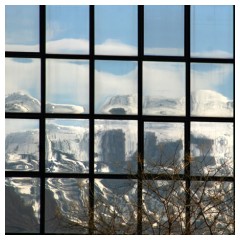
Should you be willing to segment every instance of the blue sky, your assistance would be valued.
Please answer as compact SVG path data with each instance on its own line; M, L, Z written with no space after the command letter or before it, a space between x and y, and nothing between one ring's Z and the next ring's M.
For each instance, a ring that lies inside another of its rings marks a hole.
M144 25L145 37L144 35L145 47L145 53L151 53L150 48L164 48L171 49L169 48L183 49L184 45L184 6L146 6L144 13L145 20ZM180 51L175 51L175 55L183 55L183 50L180 54Z
M232 6L194 6L191 10L192 56L231 57L232 53L232 17ZM95 6L95 50L97 54L137 55L137 6ZM87 54L89 50L89 6L47 6L47 51L55 53L82 53ZM182 6L145 6L145 54L181 55L183 51L183 42L184 12ZM6 6L6 49L29 51L29 49L38 49L38 11L37 6ZM106 89L101 92L95 91L97 100L102 103L109 94L134 94L137 89L137 66L135 62L105 61L96 61L96 80L95 85ZM65 72L65 80L59 72L51 83L51 87L47 84L47 91L64 92L62 96L57 95L50 97L48 101L55 101L59 98L60 103L88 105L89 93L85 90L88 86L88 64L75 64L79 61L67 61L63 64L56 63L54 68ZM40 89L33 89L34 84L39 84L39 71L32 71L21 74L21 67L29 64L29 69L36 69L38 64L32 62L16 61L12 60L9 64L9 69L7 77L7 94L17 89L27 91L35 97L40 96ZM232 82L233 74L231 70L226 70L222 64L219 71L225 71L224 79L220 74L215 74L214 85L210 76L213 76L214 68L207 68L202 63L192 68L199 79L199 88L211 89L219 92L232 99ZM157 66L145 64L145 71L148 65L151 69L149 79L153 79L157 84L159 79L165 79L164 88L169 89L182 83L182 76L176 71L174 80L168 81L167 77L172 76L173 68L163 71ZM68 85L72 80L79 81L80 91L70 94L72 87ZM10 73L12 64L20 70L15 73ZM25 84L27 76L29 80L29 87ZM200 76L205 76L202 86ZM64 83L69 92L65 92ZM149 92L150 95L156 94Z
M191 9L191 18L195 21L192 21L191 26L191 38L192 36L191 47L193 52L205 52L209 51L209 52L218 50L223 51L230 53L232 58L233 48L233 42L232 38L233 34L233 8L230 6L214 6L214 8L210 6L193 6Z
M96 44L102 43L108 39L113 39L118 40L128 45L137 46L137 38L138 40L137 33L138 33L137 28L137 6L96 6L95 11L95 38Z
M38 29L39 21L39 10L37 6L6 6L5 10L6 18L5 25L6 29L5 33L6 35L5 40L6 38L6 43L13 44L19 44L34 45L39 43L39 33Z
M223 51L232 54L232 18L233 10L231 6L192 6L191 11L192 25L191 23L192 43L192 52ZM183 48L184 38L183 34L184 24L184 10L182 6L145 6L145 21L144 25L145 29L145 48L164 48L168 49L175 48L179 49ZM95 45L102 44L107 41L112 40L117 41L128 46L137 47L137 6L95 6ZM89 6L55 6L47 6L46 16L47 18L47 41L51 40L70 39L80 39L89 40ZM37 6L6 6L6 44L22 44L29 45L38 44L38 40L39 36L38 31L38 17L39 15Z
M47 34L47 40L55 40L65 38L81 38L89 40L89 6L57 6L48 6L46 9Z

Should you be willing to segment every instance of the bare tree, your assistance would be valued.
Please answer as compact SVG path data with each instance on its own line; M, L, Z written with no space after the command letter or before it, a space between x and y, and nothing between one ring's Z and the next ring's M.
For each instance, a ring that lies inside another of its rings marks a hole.
M143 234L220 234L234 234L235 221L234 218L234 189L233 182L225 180L224 173L231 172L231 163L225 161L220 164L207 164L213 160L207 145L202 146L202 159L192 157L189 155L185 156L185 161L179 161L178 150L172 153L164 152L165 148L161 144L161 154L158 160L145 159L145 170L137 180L134 174L129 170L129 179L103 179L95 181L94 202L94 209L89 209L89 201L82 201L81 206L73 205L69 211L69 215L64 217L67 224L65 225L66 229L73 228L77 231L84 233L87 231L96 234L137 234L137 229L138 213L142 215L141 222ZM141 208L139 208L139 202L137 198L138 188L139 183L142 188L142 195ZM191 176L186 176L182 173L189 163L192 169ZM94 223L88 224L87 216L94 214ZM142 158L138 157L137 162L143 162ZM190 181L190 187L186 185L186 181ZM190 205L186 206L188 196ZM61 211L54 217L58 218ZM175 148L179 148L178 144Z

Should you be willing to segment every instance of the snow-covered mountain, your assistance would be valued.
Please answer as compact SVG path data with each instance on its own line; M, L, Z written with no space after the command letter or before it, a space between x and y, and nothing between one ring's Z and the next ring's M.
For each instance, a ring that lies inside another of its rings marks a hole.
M94 155L96 173L136 173L138 157L137 152L137 126L135 121L112 121L96 120L94 132L95 136ZM192 156L191 171L192 175L208 175L231 176L233 172L233 127L231 123L195 123L191 123L191 152ZM46 218L47 232L79 232L79 227L65 228L71 223L83 225L88 222L88 181L83 179L48 178L46 182L46 201L47 205ZM46 153L45 160L47 172L84 173L89 173L89 129L85 126L72 126L56 124L46 122ZM144 138L144 164L146 172L159 173L176 172L176 165L181 173L183 171L184 143L184 133L177 123L162 123L158 125L150 123L145 127ZM135 180L117 180L95 179L96 218L103 215L107 220L114 208L118 220L123 223L121 227L125 228L130 224L134 225L137 217L134 207L137 200L137 184ZM7 134L5 140L5 162L6 170L39 170L39 130L33 129L31 130ZM205 116L207 111L212 116L226 114L231 115L233 106L231 101L219 94L212 91L200 91L192 94L191 99L192 114ZM21 197L17 201L22 201L21 206L29 207L28 213L39 222L39 183L34 182L34 188L31 182L27 182L23 179L9 178L6 183L7 188L11 196L15 194ZM181 112L184 108L184 99L174 100L148 97L144 99L144 114L166 114L177 111ZM102 113L123 114L136 114L137 98L129 95L116 96L107 100L102 108ZM6 108L10 111L37 111L37 105L39 110L40 103L29 96L18 94L9 95L6 99ZM146 198L143 206L153 219L156 218L149 228L154 228L158 218L164 220L160 214L156 215L156 208L163 212L163 205L156 202L153 193ZM159 185L159 191L167 191L172 183L165 181ZM179 186L174 193L183 194L183 188ZM30 199L34 193L37 199ZM180 228L180 222L175 229Z
M233 101L228 99L221 94L211 90L200 90L191 93L191 115L196 116L229 117L233 116ZM174 99L174 98L159 97L145 96L143 99L143 113L147 115L162 115L181 116L185 114L185 98ZM100 108L99 112L106 114L118 114L122 115L127 114L137 114L137 108L138 100L137 95L119 95L115 96L109 97ZM5 108L6 112L40 112L40 101L27 94L21 92L17 92L6 96L5 99ZM53 113L85 113L85 107L67 104L46 103L46 112Z
M116 96L110 97L108 98L100 109L101 114L102 113L109 114L122 114L120 115L129 114L136 114L137 112L137 95L118 95Z
M8 112L40 112L40 101L27 94L22 92L16 92L11 94L10 94L5 97L5 111Z
M8 112L40 112L40 101L26 93L20 92L16 92L11 94L10 94L5 97L5 111ZM83 106L79 106L67 104L63 104L47 103L46 106L46 112L51 113L82 113L85 111Z
M192 93L191 96L191 114L194 116L210 116L215 117L219 116L226 117L232 117L233 115L233 101L226 98L226 97L219 93L211 90L199 90L197 91Z

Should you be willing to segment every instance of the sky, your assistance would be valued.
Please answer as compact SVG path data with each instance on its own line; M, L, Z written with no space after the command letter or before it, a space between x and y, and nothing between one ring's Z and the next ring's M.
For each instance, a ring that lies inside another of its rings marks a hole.
M18 132L36 129L37 130L39 130L39 120L33 119L5 119L5 126L6 124L5 131L5 136L10 133Z
M137 55L137 6L95 6L95 54ZM226 6L193 6L191 14L192 21L191 28L191 47L193 56L232 57L231 23L232 7ZM72 53L89 54L89 6L47 6L46 15L47 19L46 24L47 29L46 40L47 53ZM78 61L48 59L46 63L46 95L47 101L52 103L69 104L84 106L87 113L89 109L89 65L87 61L78 60ZM182 6L145 6L145 15L144 30L145 54L164 55L183 55L184 38L183 33L184 23L183 19L184 13ZM95 61L95 103L98 108L109 96L121 94L137 94L137 63L129 61ZM39 49L38 42L38 13L37 6L6 6L6 27L5 42L6 50L34 51ZM180 63L165 63L143 62L143 89L144 95L178 98L184 96L185 83L184 74L185 65ZM40 63L38 59L14 59L8 58L6 62L6 94L17 91L24 91L40 100ZM192 64L191 73L197 83L192 90L209 89L217 91L232 100L233 73L232 66L221 64L216 65Z

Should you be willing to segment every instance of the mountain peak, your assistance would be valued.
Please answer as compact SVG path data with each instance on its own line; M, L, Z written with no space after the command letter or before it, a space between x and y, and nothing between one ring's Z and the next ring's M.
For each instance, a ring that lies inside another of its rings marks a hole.
M40 112L40 101L26 93L19 91L20 92L15 92L10 94L5 97L5 108L6 112Z

